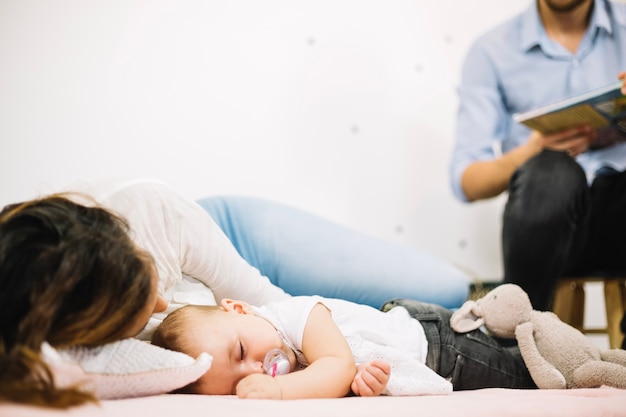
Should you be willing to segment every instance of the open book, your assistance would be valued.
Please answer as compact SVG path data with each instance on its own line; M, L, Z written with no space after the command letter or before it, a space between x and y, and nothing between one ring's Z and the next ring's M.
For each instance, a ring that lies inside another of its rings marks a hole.
M532 129L537 130L545 134L552 133L571 127L579 126L585 124L597 129L596 136L589 149L597 149L613 145L620 142L626 142L626 97L621 92L622 80L609 85L544 106L536 109L512 115L515 122L521 123Z

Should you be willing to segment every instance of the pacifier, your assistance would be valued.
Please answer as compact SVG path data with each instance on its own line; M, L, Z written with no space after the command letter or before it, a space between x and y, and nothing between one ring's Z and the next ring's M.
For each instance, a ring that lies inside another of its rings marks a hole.
M263 366L266 374L274 377L280 375L284 375L290 372L290 364L287 355L282 349L274 348L267 353L265 357Z

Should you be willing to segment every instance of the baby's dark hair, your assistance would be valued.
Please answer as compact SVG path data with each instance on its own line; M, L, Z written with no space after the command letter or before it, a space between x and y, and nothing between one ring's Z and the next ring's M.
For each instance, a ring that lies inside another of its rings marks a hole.
M193 342L194 335L187 331L189 324L196 320L205 320L211 315L218 312L224 312L223 308L216 306L186 305L170 313L155 330L151 338L152 344L171 350L184 353L193 357L197 357L200 353ZM175 393L197 393L197 382L192 382L186 386L176 390Z

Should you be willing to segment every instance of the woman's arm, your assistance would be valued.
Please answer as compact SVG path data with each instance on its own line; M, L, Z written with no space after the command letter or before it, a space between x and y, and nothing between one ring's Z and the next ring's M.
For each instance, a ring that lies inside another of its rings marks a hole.
M184 274L201 282L213 292L216 300L227 298L241 299L251 304L260 305L289 297L284 291L270 282L268 278L262 275L258 269L252 266L241 257L231 242L207 212L194 201L178 194L170 186L154 184L157 199L152 201L153 213L157 226L165 230L166 240L157 243L161 247L156 247L153 252L162 259L168 259L170 271L165 274ZM152 233L156 233L153 227Z
M270 282L269 278L261 274L259 270L251 265L241 257L232 243L206 211L201 208L195 201L188 200L179 202L180 216L175 216L180 233L177 249L182 273L192 277L203 283L212 290L217 300L225 298L234 298L243 300L254 305L261 305L289 297L284 291Z
M126 182L106 184L102 185L98 182L87 182L81 185L76 185L72 188L94 195L104 206L113 210L128 220L132 230L132 237L138 245L149 251L154 258L159 275L161 292L165 294L181 280L183 274L193 278L202 283L212 291L216 300L227 298L240 299L255 305L259 305L290 297L283 290L273 284L254 267L247 263L239 254L230 241L211 217L194 201L181 195L168 185L157 181L141 180L134 180Z
M275 377L261 374L253 374L241 380L237 387L237 395L242 398L298 399L303 398L331 398L342 397L350 393L350 386L356 374L356 365L347 341L332 318L331 313L324 305L317 303L310 312L304 331L303 342L303 354L309 363L308 367L303 370Z

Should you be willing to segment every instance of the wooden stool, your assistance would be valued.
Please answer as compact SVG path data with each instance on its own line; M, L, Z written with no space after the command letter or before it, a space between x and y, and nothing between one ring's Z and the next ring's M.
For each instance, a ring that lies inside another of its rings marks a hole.
M561 278L557 284L553 310L560 319L587 334L608 334L610 348L621 348L623 336L620 327L620 322L626 310L626 277L611 277L591 276L576 278ZM584 323L585 293L583 285L588 282L603 282L604 290L607 326L603 328L585 328Z

